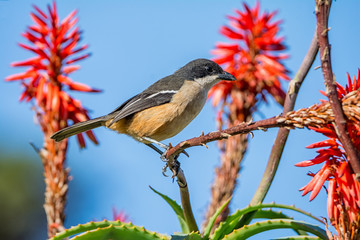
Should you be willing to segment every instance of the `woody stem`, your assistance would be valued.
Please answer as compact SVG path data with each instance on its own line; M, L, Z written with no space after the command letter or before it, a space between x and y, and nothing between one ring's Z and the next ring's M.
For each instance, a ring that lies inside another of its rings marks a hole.
M347 120L337 94L337 88L334 75L333 74L331 60L331 48L328 37L328 24L329 12L332 0L326 1L320 0L316 0L316 10L315 10L317 22L317 30L318 42L320 50L320 57L322 70L324 78L327 96L329 100L331 107L335 117L335 122L334 126L338 137L344 148L349 157L350 164L358 180L360 179L360 154L354 146L349 136L347 129Z

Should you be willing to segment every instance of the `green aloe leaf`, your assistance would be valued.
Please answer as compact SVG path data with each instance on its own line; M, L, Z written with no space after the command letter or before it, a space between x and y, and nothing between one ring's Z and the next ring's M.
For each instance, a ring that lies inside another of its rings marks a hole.
M293 211L301 213L318 221L322 223L323 223L321 220L302 210L293 206L271 203L267 203L269 204L260 204L246 207L246 208L239 210L238 210L233 214L229 216L226 220L221 223L220 223L219 227L215 230L213 235L209 238L216 240L222 239L225 235L230 234L236 227L238 222L243 215L249 212L255 211L266 208L276 208L293 210Z
M115 226L111 225L105 228L101 228L81 234L69 240L95 240L93 239L100 240L122 240L126 239L147 240L169 240L170 238L160 234L148 231L143 228L132 226L134 227L129 227L124 225L120 226Z
M300 236L295 236L287 237L272 239L273 240L320 240L322 239L316 236L312 236L302 235Z
M281 218L286 219L292 219L292 218L283 213L278 211L274 211L270 209L268 210L258 210L255 214L253 218L256 219L277 219Z
M172 235L170 240L202 240L205 238L202 238L200 234L196 232L196 233L193 232L189 234L184 234Z
M80 224L55 235L51 240L59 240L68 239L69 237L73 237L70 239L83 240L91 240L95 239L100 240L136 239L143 240L169 240L170 238L168 236L149 231L141 227L136 226L130 223L123 223L119 221L109 221L105 220L100 222L92 222L84 224Z
M253 224L245 226L239 229L234 230L233 232L225 236L222 240L243 240L262 232L271 230L276 229L281 229L288 228L300 230L305 231L311 233L324 240L328 239L327 234L326 236L326 231L315 225L314 225L300 221L298 221L287 219L277 219L273 220L269 220L261 222L257 222Z
M270 209L268 210L257 210L253 218L254 219L292 219L294 218L290 217L283 213L278 211L274 211ZM308 234L304 231L294 229L294 230L298 235L302 235L307 236Z
M231 199L230 197L222 206L218 208L214 215L210 218L208 223L204 231L203 235L206 240L208 238L210 234L217 217L219 216L219 215L229 203Z
M153 191L165 200L170 206L173 210L177 216L182 230L182 233L190 233L190 231L185 219L183 212L183 210L179 204L178 203L167 196L159 192L150 186L149 186L152 191Z

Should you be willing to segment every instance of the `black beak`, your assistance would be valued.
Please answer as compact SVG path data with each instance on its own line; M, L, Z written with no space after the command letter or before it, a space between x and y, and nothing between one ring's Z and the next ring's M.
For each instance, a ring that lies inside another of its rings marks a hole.
M218 75L218 79L229 81L236 81L236 79L233 75L229 73L224 71L223 73Z

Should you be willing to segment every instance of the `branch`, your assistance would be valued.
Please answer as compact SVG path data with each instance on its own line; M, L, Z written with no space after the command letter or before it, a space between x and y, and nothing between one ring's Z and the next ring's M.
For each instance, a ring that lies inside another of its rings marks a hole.
M186 149L195 146L206 146L206 143L227 138L234 135L251 133L252 131L259 130L265 131L269 128L280 128L284 127L289 129L309 127L318 128L324 127L328 124L334 124L336 116L333 112L329 102L324 102L326 103L316 104L307 108L303 108L296 111L292 111L282 116L278 116L255 122L245 123L245 122L221 131L210 132L210 133L189 139L181 142L167 151L166 158L171 159L182 152ZM347 117L350 123L358 123L360 116L360 96L359 91L352 91L342 98L342 106ZM171 165L169 169L174 169Z
M218 140L225 139L231 136L241 134L247 134L255 130L265 130L268 128L281 127L285 127L285 124L279 124L276 117L271 118L250 123L241 123L233 127L220 131L211 132L205 135L202 134L201 136L192 138L184 141L171 148L167 151L166 158L168 159L179 154L184 150L190 147L197 146L206 146L206 143Z
M332 71L330 50L331 48L328 37L328 13L330 9L331 4L331 0L327 1L320 0L316 0L316 9L317 29L318 41L320 52L321 65L324 78L327 96L329 100L330 104L335 116L335 122L334 126L338 137L349 157L350 164L359 181L360 175L360 157L359 153L353 144L349 136L347 129L347 120L345 116L340 102L338 98L337 89L336 85L335 78Z

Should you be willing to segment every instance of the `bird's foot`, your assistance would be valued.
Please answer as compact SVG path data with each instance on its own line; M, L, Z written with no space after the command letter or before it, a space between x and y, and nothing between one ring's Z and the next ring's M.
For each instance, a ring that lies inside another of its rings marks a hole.
M180 167L180 162L176 160L178 159L174 157L173 161L167 161L162 170L162 174L166 177L167 177L166 172L168 167L171 170L172 174L173 175L170 177L174 179L177 175L179 171ZM175 156L177 157L179 155Z
M143 137L139 140L145 140L151 143L146 143L146 145L150 147L161 155L160 157L162 161L166 163L164 167L162 169L162 174L167 177L166 172L168 167L172 172L172 178L174 179L175 175L176 177L180 168L180 164L177 160L179 156L180 153L174 156L167 157L168 150L169 151L172 147L171 143L170 142L168 146L153 139L147 137ZM163 152L154 145L152 144L155 144L160 147L166 150ZM182 153L189 157L189 154L184 150L183 149L181 153Z
M167 177L167 176L165 173L167 170L168 167L172 172L172 178L174 179L175 175L176 177L180 168L180 162L177 160L179 156L179 154L173 157L170 157L169 159L166 157L168 150L172 147L170 143L169 145L165 151L161 154L161 160L166 163L162 170L163 175Z

